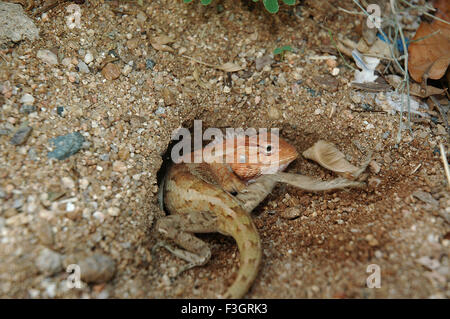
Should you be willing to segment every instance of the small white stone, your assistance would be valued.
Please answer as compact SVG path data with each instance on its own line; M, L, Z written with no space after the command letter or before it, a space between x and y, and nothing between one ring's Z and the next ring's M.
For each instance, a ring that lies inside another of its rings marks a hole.
M132 70L132 67L131 66L127 64L128 65L125 65L122 71L122 75L123 73L126 77Z
M245 93L249 95L252 93L252 88L250 87L245 87Z
M83 178L81 179L80 179L79 183L80 187L82 190L86 190L89 185L89 180L87 178Z
M120 209L117 207L109 207L107 211L110 216L118 216L120 213Z
M93 217L100 221L101 222L103 222L105 218L104 214L98 211L97 211L93 213Z
M94 58L92 53L88 51L85 56L84 58L84 62L87 64L91 63L94 59Z
M127 171L127 167L125 163L121 161L115 161L112 166L113 171L121 173L125 173Z
M231 88L227 86L224 86L223 91L225 93L230 93L231 92Z
M68 57L67 57L63 59L61 63L63 63L61 64L67 67L70 67L72 63L72 59Z
M66 205L66 212L71 212L75 211L75 206L72 202L68 202Z
M64 187L71 189L75 188L75 182L71 178L66 176L61 179L61 181Z
M331 73L333 76L337 76L339 74L340 70L340 69L336 67L332 69Z
M35 100L33 96L31 94L25 93L27 94L24 94L20 100L20 101L22 104L31 105L33 104Z
M45 49L40 49L42 50L38 50L37 55L36 53L37 58L41 59L44 62L51 65L55 65L58 64L58 59L56 55L57 54L55 54L49 50Z

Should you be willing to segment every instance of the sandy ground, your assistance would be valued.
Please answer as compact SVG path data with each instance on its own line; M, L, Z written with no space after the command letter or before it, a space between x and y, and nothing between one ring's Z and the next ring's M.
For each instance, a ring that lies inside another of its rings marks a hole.
M357 166L371 149L374 155L369 186L365 189L318 194L306 193L281 185L254 211L254 219L261 236L264 252L261 270L247 298L449 298L449 226L445 219L449 212L450 200L437 147L441 141L447 146L445 133L429 119L411 125L414 138L406 128L398 145L395 140L399 125L399 116L380 112L358 112L363 109L352 97L353 72L338 59L339 74L333 77L325 60L311 60L311 56L326 55L332 48L328 30L358 41L360 21L337 10L338 6L356 11L351 1L307 1L295 8L283 6L277 15L271 16L258 5L254 8L237 1L225 1L204 7L197 3L186 5L178 1L150 1L143 7L125 2L92 0L82 5L81 28L68 29L63 4L34 21L40 29L40 39L32 43L24 42L7 51L0 63L0 82L9 81L12 91L1 96L0 127L7 132L0 137L0 297L25 298L109 298L213 298L225 291L238 267L238 251L233 239L216 234L200 235L212 248L212 259L207 265L190 270L173 279L172 274L184 262L161 249L153 259L150 252L156 241L154 223L164 214L157 205L157 175L173 130L182 126L190 128L194 119L202 119L204 127L279 127L282 135L302 153L320 138L332 142ZM67 289L65 267L95 254L108 256L105 268L97 268L81 289ZM64 160L48 159L52 138L79 131L86 141L80 151ZM335 175L300 157L287 170L331 180ZM283 45L291 45L294 51L260 70L256 69L256 59ZM34 129L24 145L15 146L9 142L14 131L24 123ZM233 75L193 61L183 55L213 65L233 62L245 68ZM368 266L374 264L381 270L381 288L367 288ZM107 80L100 70L113 55L119 57L112 62L122 73L117 79ZM149 44L155 36L172 36L171 52L157 50ZM59 65L48 65L36 56L39 49L49 49L58 56ZM22 96L26 93L33 95L36 111L27 114L20 111ZM85 74L77 67L90 51L94 59ZM283 212L293 206L300 211L297 219L283 219ZM411 195L420 190L423 200ZM64 106L62 117L55 109ZM317 76L325 76L327 81L318 80Z

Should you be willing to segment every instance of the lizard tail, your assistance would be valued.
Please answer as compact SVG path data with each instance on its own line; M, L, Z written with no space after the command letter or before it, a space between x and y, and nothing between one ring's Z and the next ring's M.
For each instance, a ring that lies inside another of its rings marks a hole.
M239 207L238 209L234 208L234 214L230 214L226 217L231 217L234 219L232 222L228 221L224 224L225 232L234 238L238 247L240 255L240 267L235 280L223 296L225 298L242 298L250 288L258 273L262 254L261 245L261 241L257 230L250 215Z

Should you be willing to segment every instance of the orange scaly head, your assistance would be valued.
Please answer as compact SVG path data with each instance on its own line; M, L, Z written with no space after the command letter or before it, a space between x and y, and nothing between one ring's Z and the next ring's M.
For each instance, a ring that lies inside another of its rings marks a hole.
M277 135L270 133L266 135L262 134L250 136L239 136L235 138L234 154L231 156L227 151L227 161L234 173L244 180L251 180L263 174L272 174L283 170L294 160L299 156L295 148Z

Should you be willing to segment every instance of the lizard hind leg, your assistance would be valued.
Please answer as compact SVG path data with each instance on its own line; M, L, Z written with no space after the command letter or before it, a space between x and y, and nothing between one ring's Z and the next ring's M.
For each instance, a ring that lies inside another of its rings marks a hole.
M182 214L170 215L160 219L157 223L156 228L163 237L173 240L180 247L176 247L166 242L160 242L153 247L152 252L159 247L163 247L176 256L189 262L178 271L178 275L185 271L194 267L203 265L207 263L211 256L211 251L207 243L196 237L193 233L204 233L217 232L218 229L216 219L213 215L205 212L190 212L192 213Z

